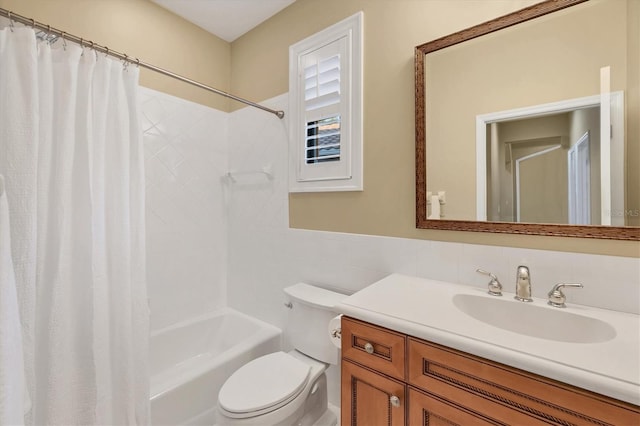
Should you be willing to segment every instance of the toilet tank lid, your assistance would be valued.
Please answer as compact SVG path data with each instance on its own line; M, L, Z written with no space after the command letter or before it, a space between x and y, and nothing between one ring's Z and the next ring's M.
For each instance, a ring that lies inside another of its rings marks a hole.
M344 299L348 296L347 295L318 287L304 283L298 283L294 285L284 288L284 292L294 300L313 306L323 308L332 309Z

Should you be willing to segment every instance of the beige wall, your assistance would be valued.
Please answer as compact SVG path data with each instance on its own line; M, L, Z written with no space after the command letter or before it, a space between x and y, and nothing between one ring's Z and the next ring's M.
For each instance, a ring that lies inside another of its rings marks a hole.
M561 148L522 162L520 166L520 221L534 223L568 223L568 193L567 186L558 183L567 180L567 170L566 151Z
M504 160L497 165L501 177L499 185L503 195L500 199L502 221L516 221L515 176L516 160L561 144L565 146L559 150L554 151L536 159L530 159L521 164L521 199L521 222L546 223L568 223L568 194L567 185L558 184L567 181L567 165L566 156L569 138L569 113L498 123L500 156ZM507 144L512 144L510 156L507 155ZM540 166L537 171L533 165Z
M360 10L364 11L365 28L364 111L364 192L345 193L290 194L290 226L299 228L426 239L593 253L606 253L627 256L640 256L637 242L591 240L585 239L424 230L415 229L414 104L414 47L425 42L532 4L537 1L399 0L297 0L294 4L244 36L232 43L232 90L239 95L260 101L288 92L288 46ZM475 169L456 167L461 180L475 176Z
M110 48L117 51L225 91L230 91L230 44L147 0L0 0L0 7ZM231 105L227 99L154 72L142 69L140 83L144 86L228 112Z

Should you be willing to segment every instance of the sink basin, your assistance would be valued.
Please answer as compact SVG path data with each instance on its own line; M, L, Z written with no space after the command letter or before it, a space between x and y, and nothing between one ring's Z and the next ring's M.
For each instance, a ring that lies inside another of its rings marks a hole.
M613 339L616 335L615 329L607 323L599 319L573 313L563 309L551 308L515 301L469 294L456 294L453 298L454 305L462 312L477 320L498 328L525 335L549 340L572 343L600 343Z

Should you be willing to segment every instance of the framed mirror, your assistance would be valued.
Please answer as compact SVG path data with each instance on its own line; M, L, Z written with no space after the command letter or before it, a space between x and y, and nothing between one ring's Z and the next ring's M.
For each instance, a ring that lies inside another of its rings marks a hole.
M418 46L415 50L416 166L416 224L417 228L631 240L640 240L640 5L637 0L549 0Z

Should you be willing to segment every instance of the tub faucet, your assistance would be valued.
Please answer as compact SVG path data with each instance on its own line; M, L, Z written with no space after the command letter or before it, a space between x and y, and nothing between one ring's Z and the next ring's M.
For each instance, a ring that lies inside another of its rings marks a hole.
M532 302L533 300L531 297L531 284L529 268L525 266L519 266L517 270L516 283L516 292L515 299L525 302Z

